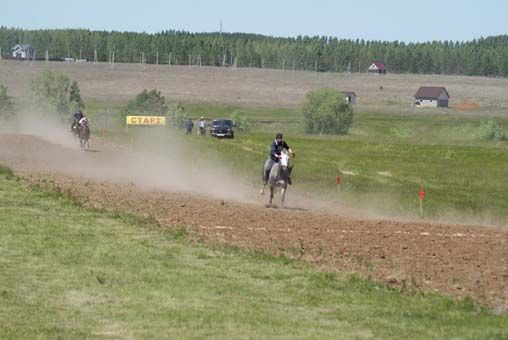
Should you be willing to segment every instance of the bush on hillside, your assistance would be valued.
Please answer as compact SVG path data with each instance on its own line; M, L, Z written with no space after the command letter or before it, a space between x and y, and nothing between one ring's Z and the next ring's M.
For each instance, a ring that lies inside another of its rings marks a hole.
M173 103L171 104L170 104L167 110L167 117L170 125L175 127L182 128L183 128L187 119L188 118L184 108L181 104L177 103Z
M15 113L14 110L14 104L11 97L9 96L7 92L8 88L6 86L0 85L0 118L8 118L6 119L13 117Z
M491 120L489 121L485 121L481 123L477 131L480 138L480 139L487 140L493 140L504 141L508 139L506 133L501 126L500 126L495 122Z
M304 129L306 133L315 134L347 134L353 119L353 111L351 107L347 102L345 96L340 92L336 90L328 88L324 88L309 92L306 96L303 107Z
M145 89L140 93L133 99L128 102L126 107L122 110L122 114L124 117L129 115L140 116L162 116L166 115L167 107L164 96L162 96L160 92L155 89L148 91Z
M70 113L78 109L84 108L84 104L81 98L78 83L74 80L71 87L71 79L65 74L46 70L40 75L32 80L31 84L31 88L37 103L47 105L61 115L66 117L70 117Z
M41 104L48 104L60 114L65 115L69 114L70 110L70 105L68 91L69 91L70 81L69 77L63 73L53 72L46 70L40 75L32 80L31 84L31 88L34 94L36 101Z
M237 130L242 131L246 131L249 127L250 124L248 120L245 116L240 115L240 113L236 110L234 111L233 111L230 117Z
M86 108L80 94L80 90L77 81L73 81L71 86L70 89L69 99L73 110L73 112L79 110L77 109L82 109Z

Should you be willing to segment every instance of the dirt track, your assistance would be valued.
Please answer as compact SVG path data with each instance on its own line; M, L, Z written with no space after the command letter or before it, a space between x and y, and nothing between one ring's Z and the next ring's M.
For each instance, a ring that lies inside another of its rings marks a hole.
M9 166L19 175L36 184L65 192L78 198L88 206L126 211L155 219L164 229L176 226L186 227L192 235L209 241L230 244L244 248L261 250L274 254L282 254L314 263L329 270L357 273L394 286L413 286L428 291L436 290L459 297L470 295L478 301L491 305L501 312L508 312L508 230L501 228L436 224L387 220L360 220L316 211L268 209L259 202L241 203L231 198L217 198L167 191L148 190L126 176L116 183L96 175L91 169L99 167L108 168L108 160L113 158L113 152L106 147L95 146L99 152L81 152L76 148L54 144L29 135L0 134L0 164Z

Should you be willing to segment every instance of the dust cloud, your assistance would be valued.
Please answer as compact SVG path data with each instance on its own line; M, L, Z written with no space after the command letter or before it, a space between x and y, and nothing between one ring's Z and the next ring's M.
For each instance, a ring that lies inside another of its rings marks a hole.
M61 121L53 115L39 112L21 112L15 121L1 123L0 134L0 161L16 170L44 172L53 172L96 180L134 184L144 190L155 190L185 192L217 198L247 202L254 202L256 196L253 189L234 176L231 166L225 163L218 153L208 152L204 154L185 141L185 137L170 129L141 129L141 132L132 132L132 138L124 145L117 145L96 135L92 124L91 149L81 152L79 145L70 131L70 124Z
M254 187L233 170L233 165L227 162L219 152L201 150L187 140L189 138L174 130L166 128L150 128L132 129L129 134L130 140L117 143L102 137L98 130L94 130L93 119L92 124L91 149L81 152L79 145L70 131L70 123L61 121L56 115L31 110L19 112L16 120L0 123L0 162L16 170L30 172L50 172L63 175L78 176L91 180L125 184L134 184L139 190L179 192L244 203L267 204L268 196L259 196L259 187ZM296 186L291 188L286 197L289 209L308 210L351 218L369 220L376 219L404 221L421 221L418 209L401 213L397 206L401 199L396 194L374 193L353 197L349 194L348 203L342 201L340 195L328 200L316 199L316 193L302 192ZM425 216L424 220L433 222L475 225L506 226L506 221L501 221L488 212L468 215L450 210L435 217ZM263 164L253 164L261 168Z

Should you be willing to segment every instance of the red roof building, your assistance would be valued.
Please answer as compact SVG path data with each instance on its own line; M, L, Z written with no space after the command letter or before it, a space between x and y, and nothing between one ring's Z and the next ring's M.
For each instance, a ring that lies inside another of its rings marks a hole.
M380 74L386 74L386 71L385 66L383 63L379 62L374 62L369 66L368 71L368 73L371 74L379 75Z

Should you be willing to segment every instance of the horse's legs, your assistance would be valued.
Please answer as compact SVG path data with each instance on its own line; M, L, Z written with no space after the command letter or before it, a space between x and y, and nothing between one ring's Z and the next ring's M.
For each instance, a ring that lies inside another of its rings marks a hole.
M284 208L285 204L285 198L286 188L284 187L282 187L281 192L281 207Z
M263 184L262 189L261 187L260 194L263 195L264 193L264 189L265 191L266 184Z
M274 195L274 186L272 185L270 185L270 197L269 204L271 207L273 199Z

